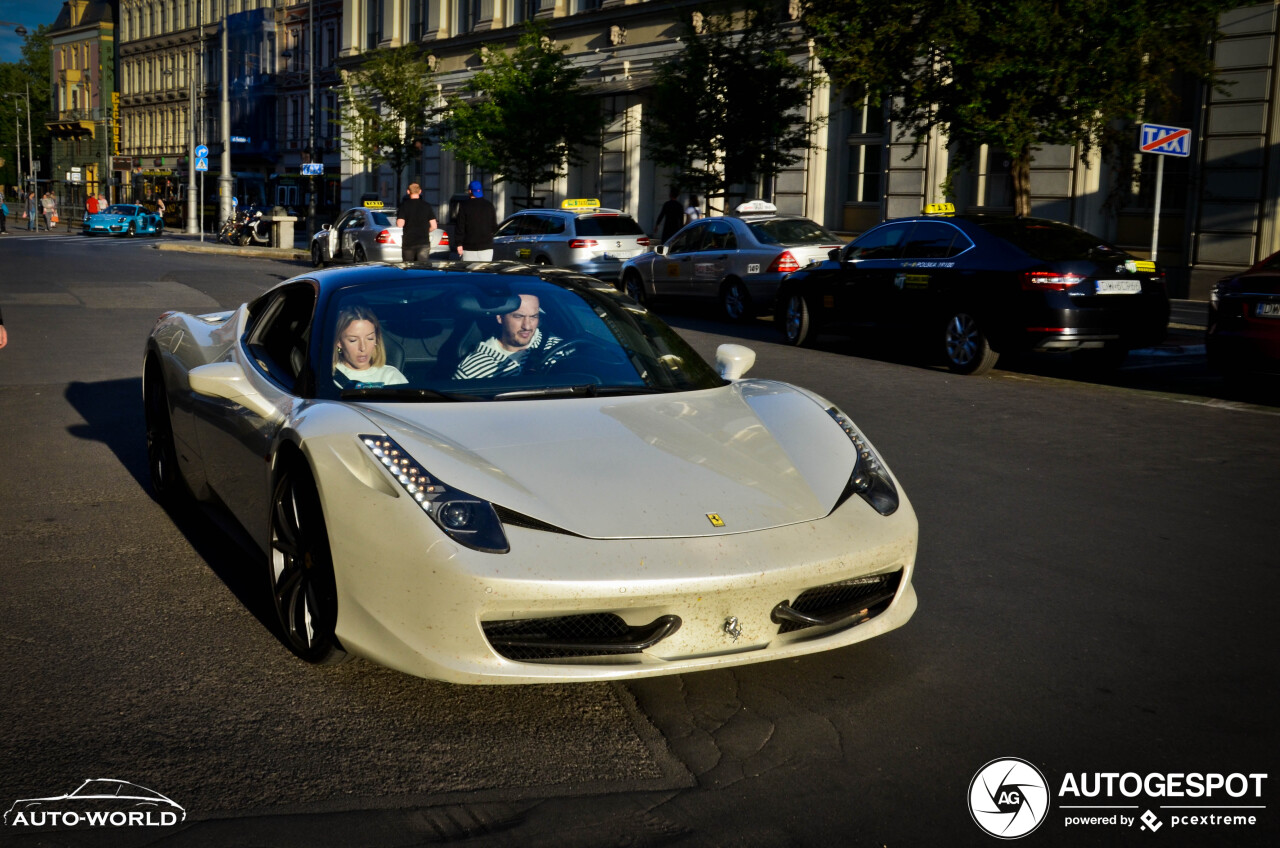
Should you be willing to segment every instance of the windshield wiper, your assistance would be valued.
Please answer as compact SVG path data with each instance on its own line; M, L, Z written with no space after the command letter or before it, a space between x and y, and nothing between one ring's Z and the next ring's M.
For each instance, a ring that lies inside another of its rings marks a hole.
M513 400L552 397L594 397L610 395L645 394L661 393L667 390L647 386L582 384L569 386L548 387L505 392L494 395L493 400Z
M455 402L470 402L487 400L482 396L442 392L430 389L418 388L405 388L389 386L342 390L338 396L343 400L388 400L412 402L430 402L434 401Z

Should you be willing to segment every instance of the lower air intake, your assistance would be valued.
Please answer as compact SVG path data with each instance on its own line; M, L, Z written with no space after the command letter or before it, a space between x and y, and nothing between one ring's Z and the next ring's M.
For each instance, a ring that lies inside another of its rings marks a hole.
M676 632L681 626L680 618L673 615L662 616L647 625L631 626L617 615L609 612L541 618L481 622L485 635L494 650L505 658L516 661L530 661L638 654Z
M896 595L903 574L900 570L890 573L850 579L809 589L800 594L794 602L783 601L774 608L771 617L774 622L780 624L779 633L783 634L808 628L844 623L848 626L860 624L884 611Z

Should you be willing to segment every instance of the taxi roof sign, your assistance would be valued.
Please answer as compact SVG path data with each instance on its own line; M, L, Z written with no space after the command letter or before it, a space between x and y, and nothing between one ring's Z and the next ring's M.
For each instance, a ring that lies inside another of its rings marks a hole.
M368 199L363 201L362 205L366 208L370 208L379 209L385 206L384 202L381 200Z
M600 199L578 198L576 199L567 199L561 202L561 209L600 208Z
M753 200L741 204L736 207L735 211L738 215L757 214L776 214L777 208L774 204L761 200Z
M955 213L955 207L953 203L930 203L925 208L925 215L948 216L953 216Z

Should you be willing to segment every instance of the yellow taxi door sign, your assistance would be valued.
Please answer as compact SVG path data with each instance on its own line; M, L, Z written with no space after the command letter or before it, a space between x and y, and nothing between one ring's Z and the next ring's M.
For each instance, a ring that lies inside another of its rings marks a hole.
M894 284L899 289L923 289L928 287L930 278L929 275L911 274L900 273L895 276Z
M679 274L679 267L678 263L668 263L666 266L666 275L670 277L677 277Z

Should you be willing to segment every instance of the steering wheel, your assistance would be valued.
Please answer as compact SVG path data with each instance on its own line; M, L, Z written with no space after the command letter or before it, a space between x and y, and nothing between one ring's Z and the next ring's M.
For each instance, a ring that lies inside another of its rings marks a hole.
M577 337L561 341L552 347L545 350L540 360L531 370L542 371L554 368L560 363L580 353L589 352L596 353L605 364L626 364L626 358L622 350L599 339L588 337Z

